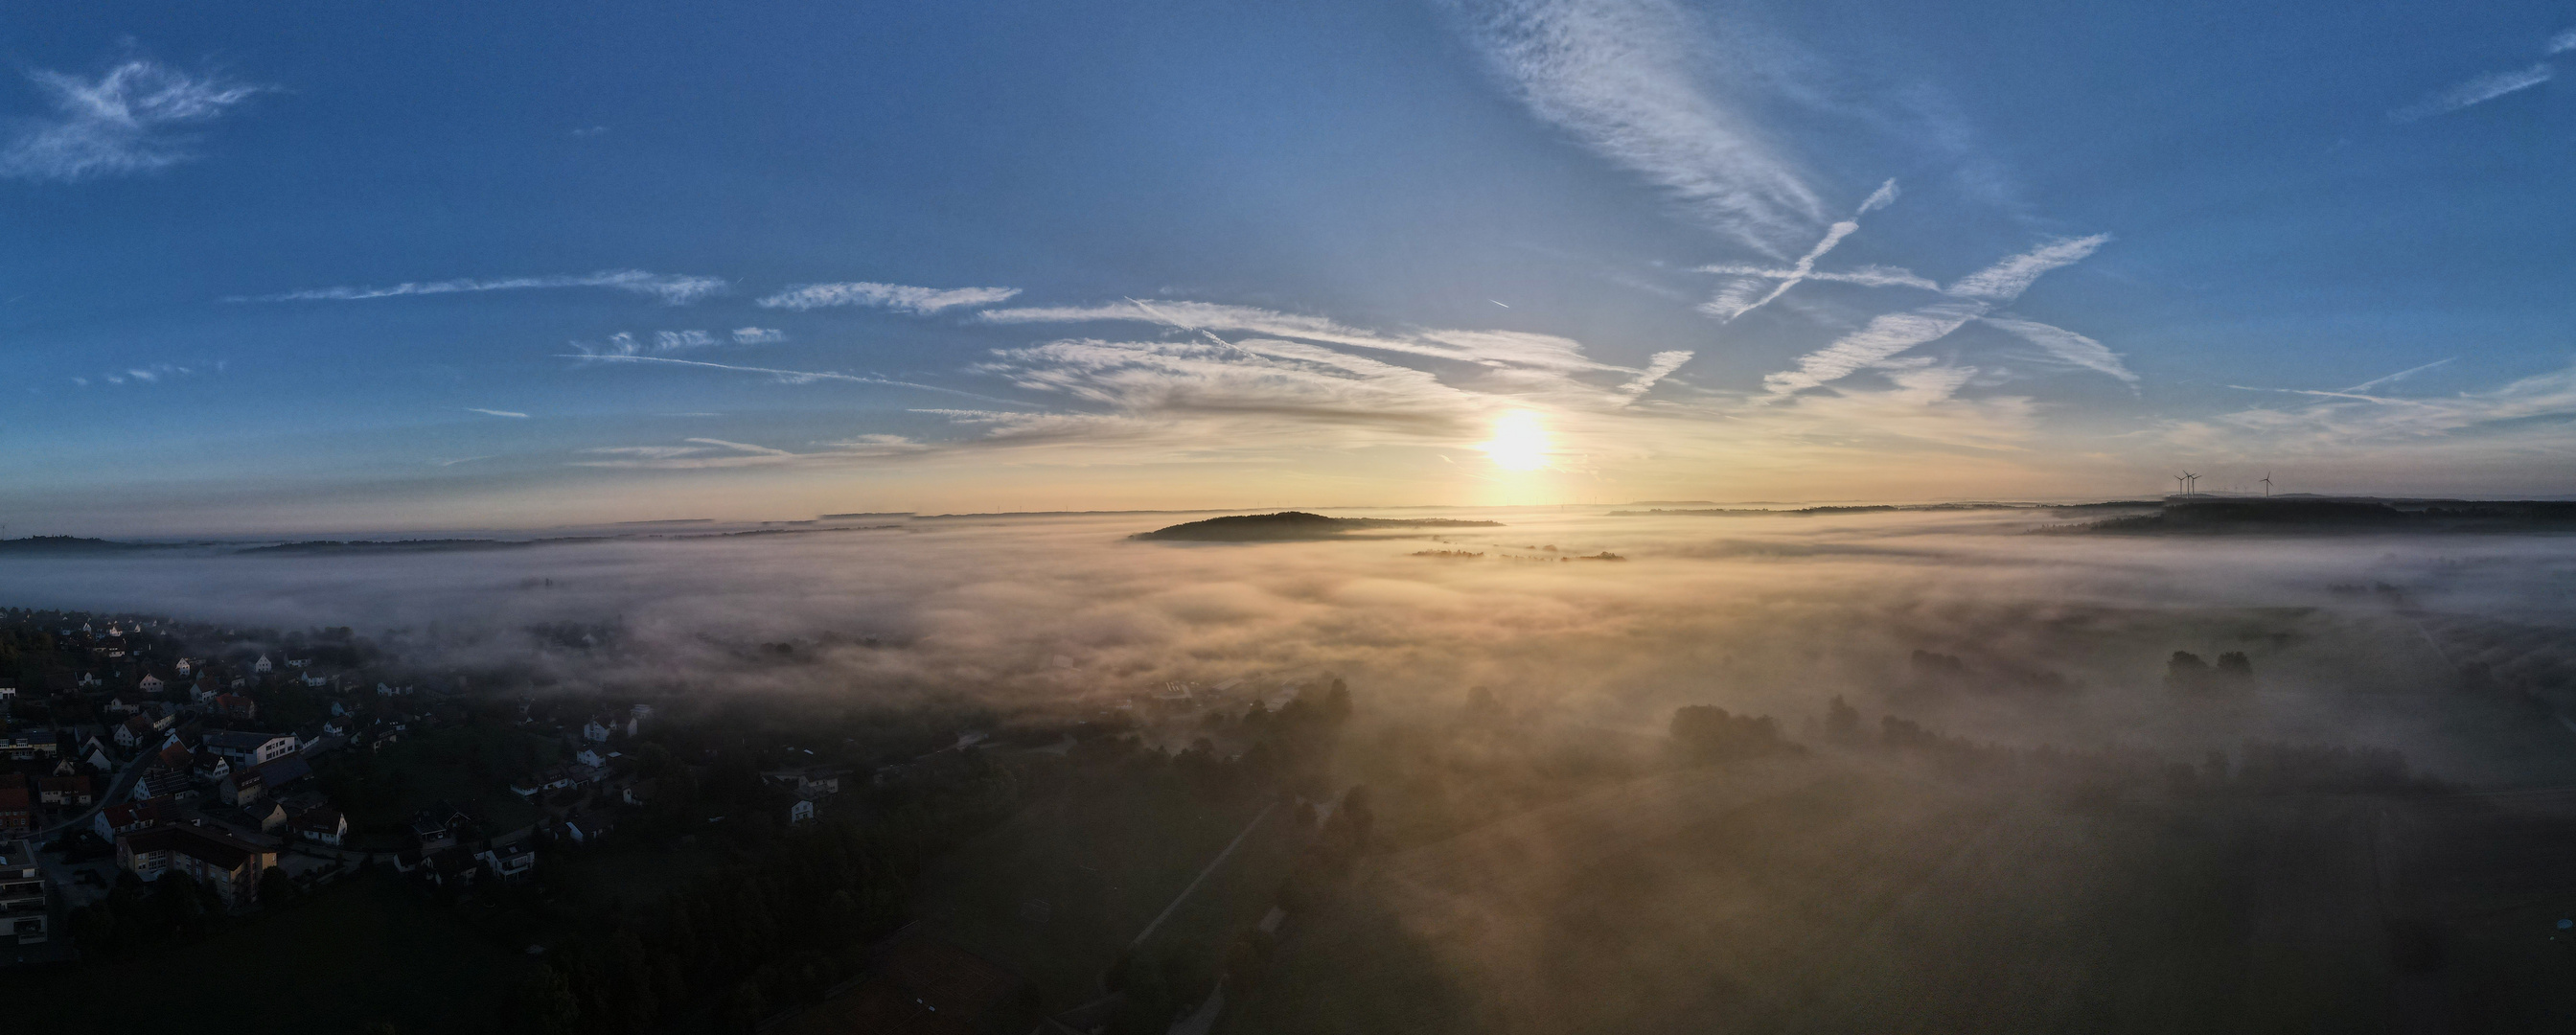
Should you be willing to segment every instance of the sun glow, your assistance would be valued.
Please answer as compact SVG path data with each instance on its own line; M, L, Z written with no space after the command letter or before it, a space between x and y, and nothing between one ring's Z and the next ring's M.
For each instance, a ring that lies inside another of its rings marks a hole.
M1493 437L1479 446L1497 466L1508 471L1524 472L1537 470L1547 467L1550 438L1537 413L1525 410L1516 410L1499 416L1494 423Z

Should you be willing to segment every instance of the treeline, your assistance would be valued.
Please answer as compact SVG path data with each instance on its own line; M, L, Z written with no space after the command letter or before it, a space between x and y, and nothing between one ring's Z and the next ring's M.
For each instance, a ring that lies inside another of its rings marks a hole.
M1980 742L1944 734L1895 715L1882 716L1874 736L1864 728L1859 711L1837 696L1828 703L1826 739L1840 745L1898 753L1924 761L1950 776L1972 779L2046 777L2045 783L2078 802L2113 798L2139 786L2158 784L2175 793L2415 793L2441 789L2439 782L2411 770L2402 752L2392 748L2296 744L2277 741L2246 741L2233 759L2224 751L2210 751L2199 764L2173 760L2150 750L2114 746L2077 752L2048 745L2026 748Z
M553 1035L627 1035L692 1020L743 1033L783 1008L810 1001L865 968L864 946L904 923L910 888L925 860L1017 809L1021 790L1010 771L975 758L966 778L939 787L918 789L879 803L865 826L831 819L777 836L745 861L713 871L652 906L593 917L585 929L552 947L539 971L522 986L516 1010L525 1030Z

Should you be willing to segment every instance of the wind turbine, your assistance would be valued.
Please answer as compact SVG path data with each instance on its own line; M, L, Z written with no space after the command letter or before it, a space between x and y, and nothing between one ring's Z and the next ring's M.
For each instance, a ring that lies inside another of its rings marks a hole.
M2269 498L2271 495L2272 477L2267 472L2266 476L2260 480L2265 487L2265 497Z
M2187 494L2185 488L2187 481L2191 476L2187 474L2176 474L2178 491L2176 495L2182 495Z
M2186 475L2190 481L2190 486L2187 494L2197 496L2197 479L2201 476L2195 473Z

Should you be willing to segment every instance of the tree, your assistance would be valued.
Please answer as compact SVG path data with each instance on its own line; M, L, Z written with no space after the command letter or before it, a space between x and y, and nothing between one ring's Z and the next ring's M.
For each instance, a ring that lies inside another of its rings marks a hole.
M1858 710L1846 702L1840 695L1835 695L1829 702L1825 731L1829 741L1844 744L1854 744L1860 741L1861 716Z

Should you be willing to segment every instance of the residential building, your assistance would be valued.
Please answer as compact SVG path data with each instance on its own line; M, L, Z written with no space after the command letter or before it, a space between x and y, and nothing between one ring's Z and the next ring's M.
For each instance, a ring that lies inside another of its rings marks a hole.
M34 795L24 775L10 774L0 777L0 839L26 837L34 833L36 820Z
M516 882L533 874L537 853L524 842L514 844L490 846L474 855L494 877L504 882Z
M48 887L31 841L19 840L14 842L0 842L0 938L13 938L18 945L41 944L48 939Z
M348 826L345 816L336 810L325 808L319 808L308 811L293 821L295 835L304 840L335 847L340 846L346 837Z
M612 728L609 724L613 720L595 716L585 724L582 730L582 735L587 741L605 743L612 734Z
M120 836L116 842L118 865L146 882L156 880L166 873L177 872L210 885L228 907L238 908L256 901L259 875L275 864L275 851L241 840L209 824L170 824Z
M236 767L261 765L293 753L296 748L296 738L291 734L224 730L208 733L202 744L203 749L231 759Z
M103 840L112 841L122 835L147 829L168 822L176 816L176 802L169 799L148 798L123 804L106 806L93 819L92 827Z
M38 782L40 804L57 806L87 806L95 802L90 780L86 776L72 775L41 778Z

